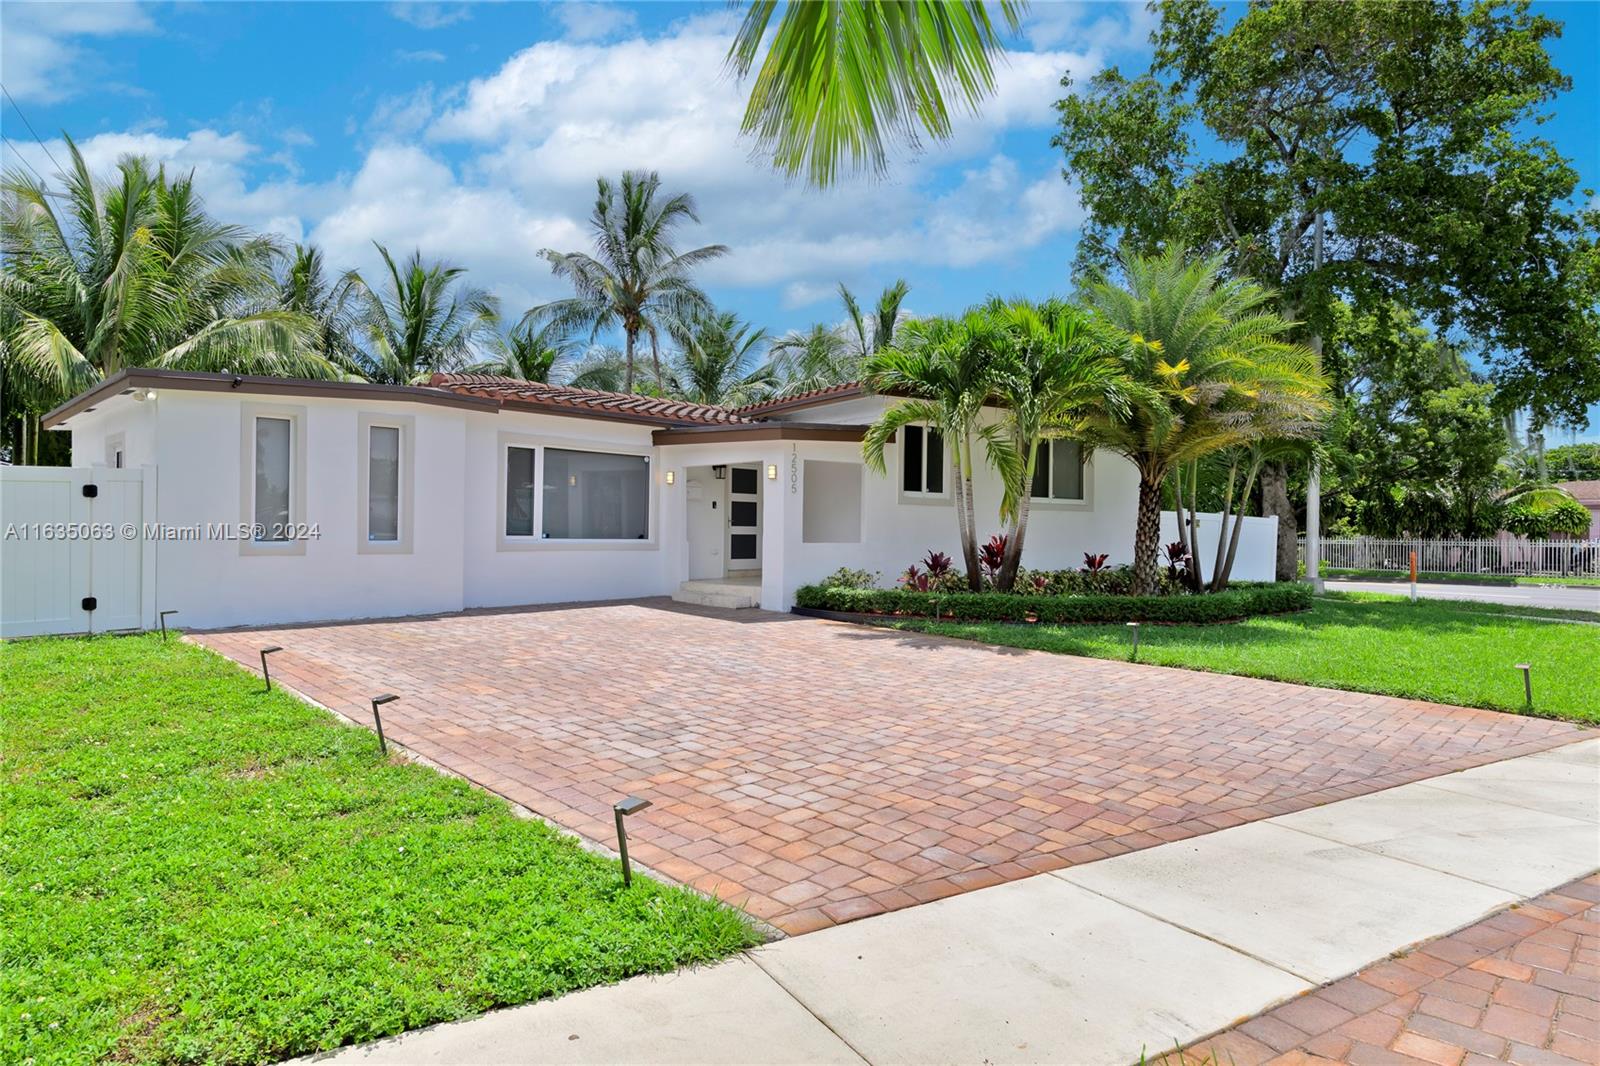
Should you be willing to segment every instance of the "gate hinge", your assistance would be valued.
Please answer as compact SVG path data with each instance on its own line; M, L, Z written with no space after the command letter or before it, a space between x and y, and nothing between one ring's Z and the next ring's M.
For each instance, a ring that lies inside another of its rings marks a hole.
M82 495L87 498L94 498L98 496L98 485L93 483L89 483L82 486Z

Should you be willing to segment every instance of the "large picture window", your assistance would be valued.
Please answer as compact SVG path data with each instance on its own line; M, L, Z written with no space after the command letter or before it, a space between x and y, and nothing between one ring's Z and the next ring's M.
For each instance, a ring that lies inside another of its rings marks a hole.
M511 446L507 448L506 463L506 489L505 532L507 536L532 537L534 530L535 471L535 452L533 448Z
M293 457L292 453L293 425L289 418L256 417L254 430L255 446L253 515L254 539L259 542L284 542L290 539Z
M946 464L942 436L937 430L919 425L908 425L901 429L902 451L902 488L905 493L939 495L944 493L943 478Z
M401 429L396 426L374 425L368 429L368 512L367 535L370 542L390 543L399 541L401 437Z
M1084 468L1081 445L1077 441L1061 440L1048 440L1040 443L1038 451L1030 496L1035 500L1080 501L1084 500Z
M541 490L543 538L549 539L598 540L647 540L649 536L649 506L650 482L648 458L643 456L551 449L545 449Z

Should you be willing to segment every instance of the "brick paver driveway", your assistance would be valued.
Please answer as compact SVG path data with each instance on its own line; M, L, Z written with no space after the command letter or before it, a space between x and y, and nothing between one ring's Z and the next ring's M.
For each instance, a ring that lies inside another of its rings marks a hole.
M793 933L1562 744L1587 734L1568 724L1372 695L1009 649L753 611L719 612L644 601L198 635L196 639L254 669L261 645L281 644L272 673L296 691L368 725L368 697L386 691L403 697L383 710L388 737L594 841L612 841L611 802L630 792L655 801L630 821L631 851L654 870L735 903Z

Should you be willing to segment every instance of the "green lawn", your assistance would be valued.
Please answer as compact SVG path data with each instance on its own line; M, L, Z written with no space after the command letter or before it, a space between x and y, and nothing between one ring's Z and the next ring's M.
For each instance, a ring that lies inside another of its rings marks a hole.
M1138 659L1142 662L1431 700L1444 703L1522 711L1524 700L1519 661L1532 664L1535 714L1600 724L1600 687L1595 681L1600 652L1600 626L1567 620L1577 615L1483 604L1424 601L1416 604L1378 595L1333 595L1320 599L1310 612L1257 618L1233 625L1193 626L1143 625ZM903 621L894 626L1001 645L1102 658L1128 659L1131 638L1127 626L1063 626Z
M1567 587L1600 587L1600 577L1581 576L1547 577L1500 574L1457 574L1421 571L1419 575L1419 583L1469 584L1498 586ZM1404 571L1373 569L1341 569L1324 567L1319 575L1328 580L1388 581L1408 583L1410 574Z
M260 681L218 656L179 641L139 636L0 644L0 818L0 1063L119 1061L253 1063L356 1041L647 972L717 959L753 942L753 930L737 912L687 892L641 878L622 890L619 866L534 821L516 818L506 803L421 766L379 758L375 737L280 692L262 695Z

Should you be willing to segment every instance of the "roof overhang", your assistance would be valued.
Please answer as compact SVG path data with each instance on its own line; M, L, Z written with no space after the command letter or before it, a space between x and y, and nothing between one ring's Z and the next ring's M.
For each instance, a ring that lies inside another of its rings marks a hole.
M404 402L492 412L500 407L499 401L424 387L375 384L367 382L331 381L148 368L128 368L115 374L49 412L41 420L42 428L58 428L69 419L123 393L143 388L206 392L235 392L249 394L282 395L336 399L357 399L372 402Z
M738 408L738 413L747 417L765 418L777 414L824 405L869 395L868 390L861 383L849 383L844 385L832 386L786 399L765 401Z
M701 426L658 429L652 435L652 442L657 445L676 445L762 441L812 441L861 442L868 427L856 425L834 425L799 423L767 423L753 425Z

